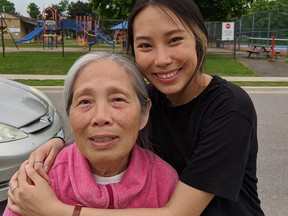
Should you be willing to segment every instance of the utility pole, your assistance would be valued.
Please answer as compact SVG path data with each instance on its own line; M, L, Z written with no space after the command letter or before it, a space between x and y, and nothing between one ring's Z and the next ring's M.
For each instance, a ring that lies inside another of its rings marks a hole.
M2 48L3 58L5 58L5 52L4 37L4 31L3 27L4 29L3 22L3 18L4 14L0 14L1 24L1 34ZM4 9L4 6L3 7Z

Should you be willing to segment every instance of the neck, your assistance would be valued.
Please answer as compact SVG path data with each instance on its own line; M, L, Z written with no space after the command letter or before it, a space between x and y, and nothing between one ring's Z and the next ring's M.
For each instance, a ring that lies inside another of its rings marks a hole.
M129 165L131 156L131 152L128 156L120 160L110 161L94 162L90 162L88 161L93 174L103 177L109 177L117 175L121 173L127 169Z

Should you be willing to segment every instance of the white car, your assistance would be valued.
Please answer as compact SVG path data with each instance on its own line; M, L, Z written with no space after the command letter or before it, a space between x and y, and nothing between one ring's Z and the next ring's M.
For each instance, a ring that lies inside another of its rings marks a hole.
M63 119L53 106L50 100L40 91L35 88L6 79L0 78L0 202L7 199L8 184L11 177L18 169L21 163L27 159L31 152L43 144L50 139L57 135L63 137Z

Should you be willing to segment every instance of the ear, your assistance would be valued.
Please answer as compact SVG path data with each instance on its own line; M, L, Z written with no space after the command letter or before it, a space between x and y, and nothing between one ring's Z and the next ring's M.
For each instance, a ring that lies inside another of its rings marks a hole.
M143 129L146 125L149 119L149 115L152 104L151 100L149 99L148 98L147 105L144 115L143 113L140 121L139 130L139 131Z

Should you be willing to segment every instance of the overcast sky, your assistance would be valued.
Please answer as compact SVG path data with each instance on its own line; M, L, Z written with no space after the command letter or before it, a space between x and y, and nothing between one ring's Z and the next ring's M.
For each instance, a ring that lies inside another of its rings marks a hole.
M26 6L31 3L35 3L40 9L40 13L45 8L52 5L52 4L56 4L60 3L61 0L9 0L10 2L14 3L16 11L17 12L24 16L28 16L27 12L26 11ZM71 2L75 2L78 0L69 0L70 4Z

